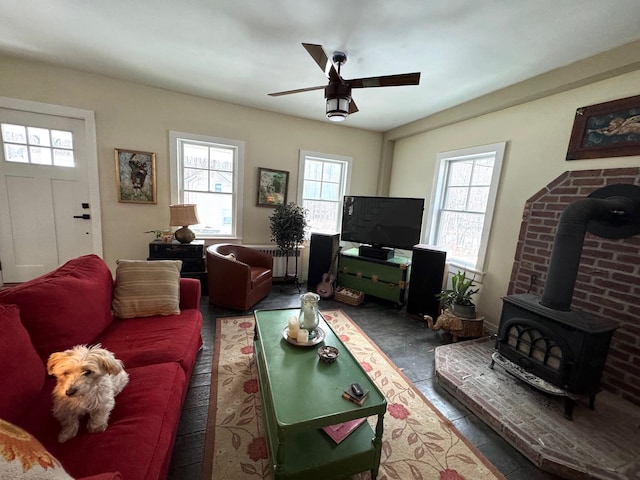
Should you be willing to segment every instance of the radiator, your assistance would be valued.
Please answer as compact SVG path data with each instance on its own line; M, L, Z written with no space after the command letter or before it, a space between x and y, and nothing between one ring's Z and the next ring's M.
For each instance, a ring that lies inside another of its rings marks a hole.
M278 249L277 245L269 244L263 245L243 245L243 246L257 250L272 255L273 259L273 269L272 276L275 278L283 278L287 276L286 261L286 257L284 253ZM296 260L293 254L289 258L289 263L288 267L289 271L289 276L295 276ZM300 255L300 249L296 250L298 258Z

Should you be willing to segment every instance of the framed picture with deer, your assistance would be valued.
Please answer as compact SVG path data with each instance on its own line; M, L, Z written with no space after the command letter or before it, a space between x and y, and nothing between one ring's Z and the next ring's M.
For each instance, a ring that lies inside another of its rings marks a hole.
M153 204L157 203L157 197L156 192L157 188L156 173L155 153L115 148L115 161L116 177L118 201L126 203L140 203Z

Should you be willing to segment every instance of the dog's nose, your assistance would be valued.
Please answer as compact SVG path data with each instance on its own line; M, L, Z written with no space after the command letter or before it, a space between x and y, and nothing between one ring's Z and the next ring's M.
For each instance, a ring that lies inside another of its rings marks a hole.
M68 396L72 396L77 392L77 388L75 387L70 387L70 388L66 390L65 394Z

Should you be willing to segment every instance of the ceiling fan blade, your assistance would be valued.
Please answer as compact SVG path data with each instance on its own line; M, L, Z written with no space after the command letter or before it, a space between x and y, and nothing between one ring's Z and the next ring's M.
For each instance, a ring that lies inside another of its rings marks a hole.
M322 89L326 88L324 84L323 86L317 86L298 89L293 90L271 93L267 94L274 97L304 92Z
M349 104L349 114L353 114L358 112L359 110L353 99L352 98Z
M385 87L393 86L418 85L420 80L420 72L413 73L399 74L385 76L371 77L355 79L345 81L353 88Z
M333 64L329 59L323 49L321 45L302 43L303 46L322 70L325 74L329 78L331 82L341 81L341 77L336 70Z

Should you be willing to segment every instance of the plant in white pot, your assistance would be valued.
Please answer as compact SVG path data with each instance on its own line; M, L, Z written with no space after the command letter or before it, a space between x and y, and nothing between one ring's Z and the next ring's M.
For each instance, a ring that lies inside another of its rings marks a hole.
M467 278L465 271L459 271L451 277L451 289L444 289L437 295L437 299L441 301L448 306L453 314L461 318L472 319L476 318L476 307L471 297L479 291L474 283L475 277L471 278Z

